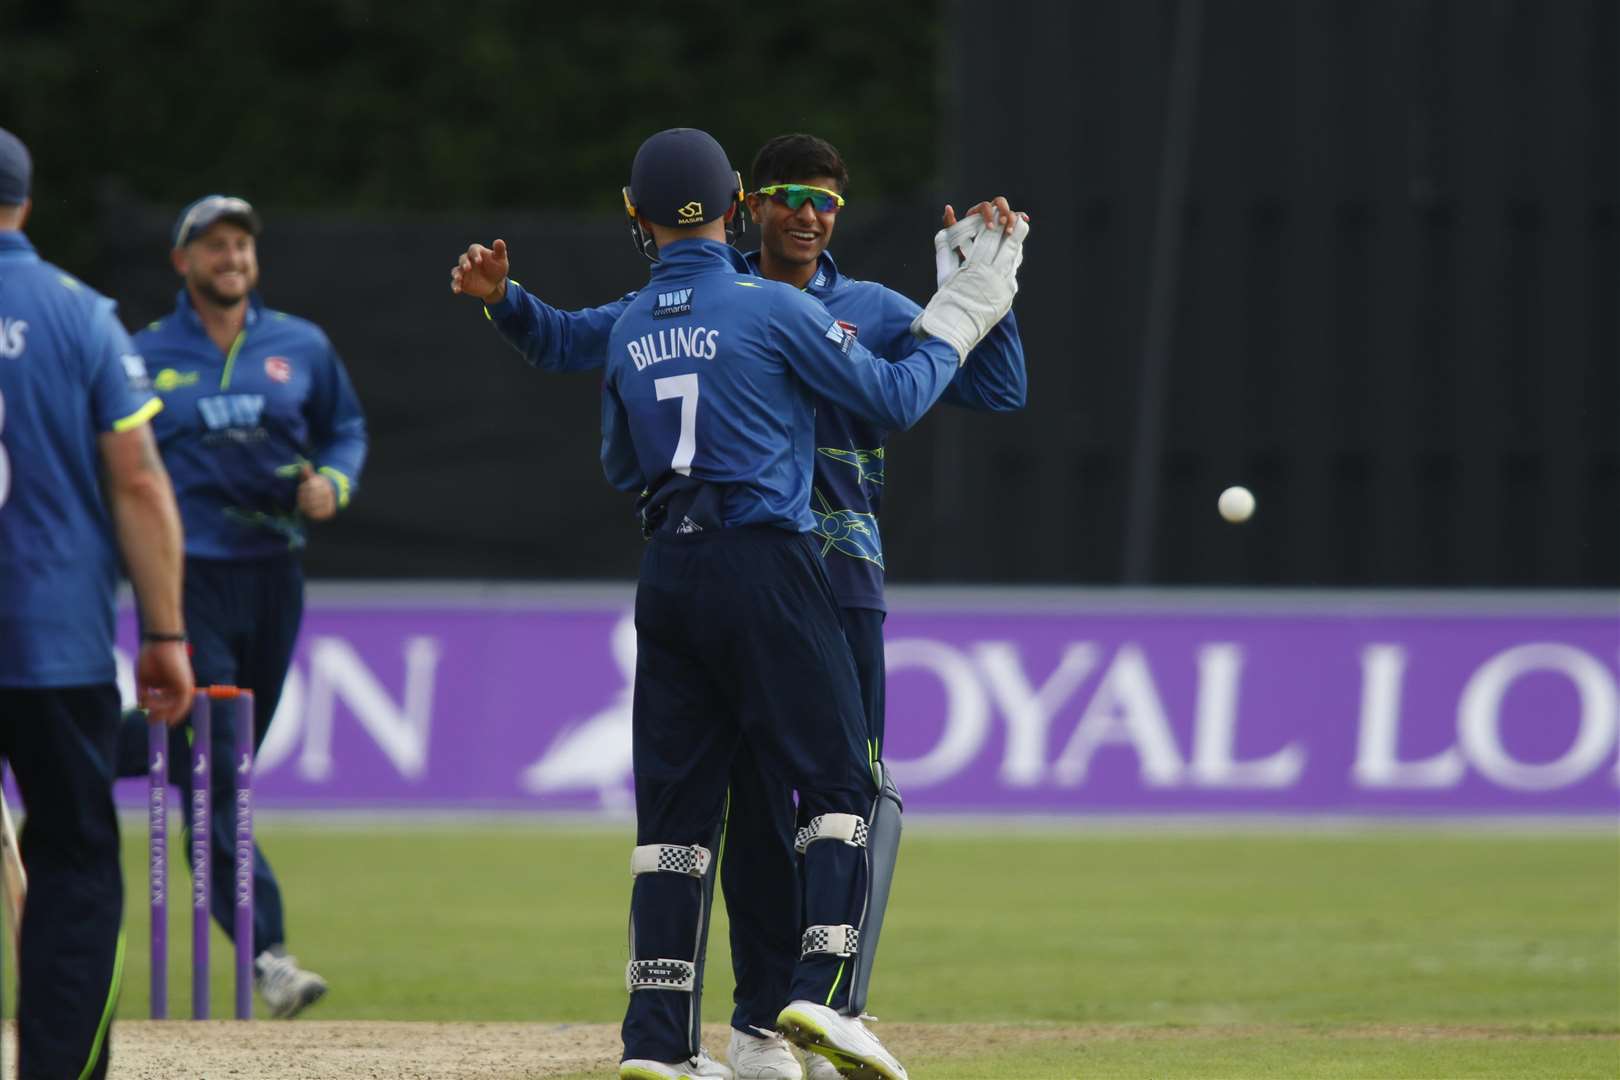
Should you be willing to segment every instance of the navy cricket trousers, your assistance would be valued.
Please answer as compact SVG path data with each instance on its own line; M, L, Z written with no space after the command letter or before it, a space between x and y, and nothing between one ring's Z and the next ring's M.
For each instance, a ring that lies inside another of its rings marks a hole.
M11 763L27 814L19 844L30 881L20 943L18 1021L20 1078L104 1077L108 1068L111 1020L119 989L123 948L121 929L123 891L119 857L119 828L112 795L112 762L119 717L119 697L115 684L66 688L0 688L0 753Z
M633 745L638 844L714 845L717 841L734 759L745 739L780 801L797 788L806 813L869 816L877 793L865 748L866 726L855 669L820 558L806 536L769 528L746 528L682 535L658 533L645 551L636 603L638 653L633 706ZM631 909L633 959L681 959L701 964L707 917L704 882L683 875L651 872L634 879ZM697 1049L697 994L649 989L632 992L623 1027L625 1057L675 1062ZM811 843L805 859L804 921L816 925L860 924L865 897L865 850L838 842ZM795 963L786 998L838 1002L847 993L847 960L818 954ZM790 909L779 917L797 935Z
M720 880L730 924L730 940L735 982L732 1028L751 1033L753 1028L771 1029L780 1010L788 1003L789 986L800 949L800 877L794 838L798 824L793 794L767 768L747 738L739 747L731 769L725 845ZM873 756L880 756L884 732L885 670L883 633L884 611L845 607L839 612L846 641L855 664L866 725L864 739L871 743Z
M257 753L273 718L292 657L302 617L304 584L301 562L295 555L258 560L213 560L188 557L185 564L184 608L197 686L232 685L254 692L254 749ZM233 779L230 769L212 769L212 914L227 936L234 939L234 859L235 833ZM272 869L255 841L254 858L254 955L286 942L282 896ZM146 775L147 732L140 713L127 716L118 735L118 776ZM212 726L213 757L217 762L234 760L235 736L230 724L215 722ZM189 760L189 724L171 730L170 761ZM171 770L171 780L181 788L183 806L190 802L190 776L187 769Z

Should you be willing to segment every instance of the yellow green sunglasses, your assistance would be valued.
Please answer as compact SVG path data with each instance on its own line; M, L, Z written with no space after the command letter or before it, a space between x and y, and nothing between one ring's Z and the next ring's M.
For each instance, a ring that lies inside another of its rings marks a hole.
M800 184L777 184L759 188L756 194L767 197L797 212L807 200L811 202L815 211L819 213L832 213L845 206L845 200L840 194L824 188Z

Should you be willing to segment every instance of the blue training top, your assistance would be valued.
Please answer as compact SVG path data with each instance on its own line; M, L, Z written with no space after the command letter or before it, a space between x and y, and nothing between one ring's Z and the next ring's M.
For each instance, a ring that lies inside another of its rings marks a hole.
M878 517L886 478L886 442L893 429L822 399L815 412L815 456L811 510L829 578L841 607L884 610L884 556ZM604 366L612 326L638 294L632 293L605 306L564 312L544 304L515 282L509 282L506 297L486 311L502 335L534 366L553 372L596 371ZM909 326L921 308L905 296L881 284L843 276L829 253L821 254L819 269L805 291L817 299L874 354L894 360L917 348ZM1009 411L1021 408L1026 400L1025 358L1015 318L1010 312L984 339L953 378L941 400L958 406L983 411ZM746 256L751 271L758 274L758 252Z
M39 257L22 232L0 230L0 687L54 687L102 684L114 681L114 601L119 563L113 529L100 484L99 434L128 430L147 422L163 405L149 390L145 367L115 315L115 304Z
M743 257L727 244L691 239L666 246L648 284L623 312L610 334L603 394L603 466L609 480L624 491L656 486L671 472L727 487L720 518L724 527L763 524L806 533L816 526L810 503L816 397L835 403L891 428L909 427L944 391L959 367L956 353L945 341L923 339L906 358L890 363L872 354L815 299L788 285L755 277Z
M134 335L153 375L153 384L167 406L153 427L173 482L185 529L186 555L214 559L262 558L304 548L306 521L296 510L296 491L304 463L333 481L340 507L346 506L356 490L368 445L362 409L338 354L320 328L303 319L264 307L256 293L250 298L244 328L226 354L213 344L183 288L173 313Z

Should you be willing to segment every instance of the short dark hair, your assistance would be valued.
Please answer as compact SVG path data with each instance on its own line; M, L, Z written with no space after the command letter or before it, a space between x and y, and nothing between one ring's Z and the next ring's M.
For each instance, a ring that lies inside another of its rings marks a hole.
M837 149L825 140L809 134L793 133L773 137L760 148L752 164L751 180L754 190L772 183L801 181L829 176L835 180L841 194L848 188L848 171Z

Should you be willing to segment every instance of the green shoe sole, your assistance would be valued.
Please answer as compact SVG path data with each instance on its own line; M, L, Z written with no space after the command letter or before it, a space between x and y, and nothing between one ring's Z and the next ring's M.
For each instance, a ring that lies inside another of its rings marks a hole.
M656 1072L633 1065L621 1066L618 1075L621 1080L668 1080L667 1074ZM676 1080L700 1080L693 1075L683 1071L677 1074Z

